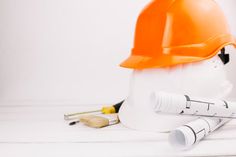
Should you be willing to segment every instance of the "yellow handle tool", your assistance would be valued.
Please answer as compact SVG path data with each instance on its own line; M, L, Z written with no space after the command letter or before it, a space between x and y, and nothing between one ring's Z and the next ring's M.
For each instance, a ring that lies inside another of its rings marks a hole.
M80 112L74 113L64 114L64 118L65 120L69 120L78 119L78 116L91 113L96 113L96 112L104 114L107 114L118 113L119 110L121 105L123 104L124 100L114 105L105 107L101 107L103 108L99 110L88 111L84 112Z

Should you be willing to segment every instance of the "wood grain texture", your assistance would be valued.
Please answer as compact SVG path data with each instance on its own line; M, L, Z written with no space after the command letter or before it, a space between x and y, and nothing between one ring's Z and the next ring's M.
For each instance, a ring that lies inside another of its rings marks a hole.
M37 156L45 156L43 157L55 156L59 157L64 156L76 157L93 156L107 156L111 157L122 156L146 156L150 157L159 156L193 156L197 157L202 156L236 156L236 151L235 147L236 143L236 120L230 121L230 122L206 138L189 151L177 151L170 147L168 143L168 133L145 132L127 129L121 124L107 127L100 129L96 129L87 127L82 124L78 124L74 126L69 126L67 122L64 121L63 116L64 113L82 111L99 108L100 106L96 105L86 106L67 105L63 106L59 105L47 106L32 106L28 105L24 106L7 106L2 105L0 108L0 152L1 156L22 156L26 157Z

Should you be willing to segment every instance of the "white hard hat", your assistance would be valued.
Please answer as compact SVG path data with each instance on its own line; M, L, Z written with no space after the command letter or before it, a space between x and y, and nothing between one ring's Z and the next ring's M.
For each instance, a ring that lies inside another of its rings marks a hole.
M159 91L168 92L179 94L184 94L199 97L211 98L215 98L219 99L224 98L229 94L233 86L227 78L223 63L220 58L216 55L215 57L199 62L192 63L186 64L170 67L158 68L154 69L134 70L131 79L129 96L122 105L119 112L119 116L120 120L123 124L129 128L141 130L153 131L157 131L162 132L169 131L194 119L197 117L190 116L163 114L165 113L155 113L155 112L150 103L150 97L151 93Z

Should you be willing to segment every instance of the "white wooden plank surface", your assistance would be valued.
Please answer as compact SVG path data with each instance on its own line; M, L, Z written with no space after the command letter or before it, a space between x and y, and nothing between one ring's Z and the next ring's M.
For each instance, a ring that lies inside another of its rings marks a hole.
M117 156L200 156L236 156L236 151L235 147L236 143L236 121L234 120L230 122L222 128L218 130L197 145L193 149L186 151L177 151L170 147L167 140L169 134L165 133L144 132L127 129L121 124L116 125L100 129L89 128L81 124L70 126L63 120L63 114L69 112L82 111L99 108L99 106L91 106L61 105L37 106L23 105L19 106L15 105L10 106L6 105L2 105L0 108L0 156L22 156L26 157L33 156L42 156L46 157L51 156L82 156L110 156L108 157Z

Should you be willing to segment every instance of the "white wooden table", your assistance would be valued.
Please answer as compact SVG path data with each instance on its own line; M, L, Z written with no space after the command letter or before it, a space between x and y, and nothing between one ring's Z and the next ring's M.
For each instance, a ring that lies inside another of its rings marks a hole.
M236 121L232 121L219 130L214 133L201 142L192 149L187 151L178 151L169 146L167 139L169 134L150 132L144 132L131 130L126 128L120 124L100 129L89 128L80 124L73 126L69 126L67 122L64 121L63 116L64 113L81 111L100 108L101 107L93 105L87 106L65 105L37 105L33 106L29 105L3 105L0 106L0 156L5 157L12 156L21 157L59 157L63 156L68 157L77 157L98 156L107 157L120 156L124 157L129 156L145 156L149 157L160 156L198 156L236 156Z

